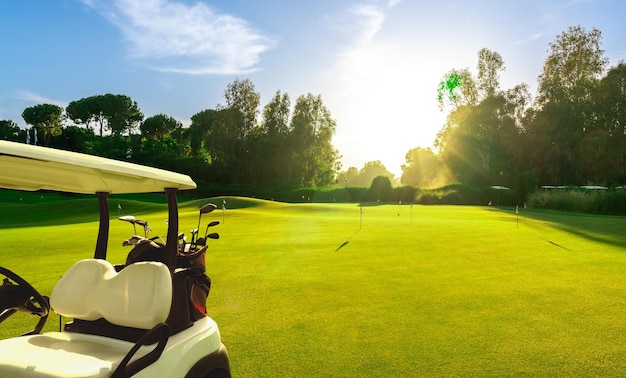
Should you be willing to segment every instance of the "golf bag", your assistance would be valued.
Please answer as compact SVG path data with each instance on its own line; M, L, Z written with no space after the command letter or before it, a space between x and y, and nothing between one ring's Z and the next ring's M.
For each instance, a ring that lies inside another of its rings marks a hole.
M191 320L194 321L206 316L206 301L210 291L211 282L209 277L205 274L206 270L205 257L207 246L204 245L192 252L184 253L184 251L179 251L177 258L177 266L189 273L185 280L187 291L190 297L190 312Z

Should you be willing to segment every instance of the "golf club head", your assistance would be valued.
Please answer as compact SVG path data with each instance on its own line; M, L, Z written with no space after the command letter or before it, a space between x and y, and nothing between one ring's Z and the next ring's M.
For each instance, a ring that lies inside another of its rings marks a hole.
M200 225L201 219L203 214L209 213L215 210L217 207L216 205L212 203L208 203L200 208L199 212L198 225L197 224L196 233L200 227ZM193 244L193 240L192 238L192 242Z
M208 203L200 208L200 214L205 214L214 211L217 207L218 206L212 203Z
M140 242L146 238L144 238L138 235L134 235L128 239L124 240L122 244L124 246L132 246L136 245Z
M134 224L136 222L136 218L132 215L125 215L127 216L122 216L118 217L118 220L129 222Z
M220 237L218 233L210 233L212 234L208 234L207 237L209 239L214 239L216 240L220 238L218 237Z
M118 217L119 220L128 222L132 224L134 229L134 233L136 234L136 224L137 220L136 220L135 216L131 215L126 215L128 216L122 216Z
M221 223L218 221L213 221L208 224L205 230L205 235L204 237L206 240L207 236L208 230L211 226L212 227L219 225Z

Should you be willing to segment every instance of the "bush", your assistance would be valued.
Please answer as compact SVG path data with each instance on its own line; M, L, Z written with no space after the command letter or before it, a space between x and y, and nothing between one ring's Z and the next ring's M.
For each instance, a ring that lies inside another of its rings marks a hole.
M594 190L575 188L567 188L565 189L551 189L533 192L528 199L528 205L535 208L591 213L621 215L626 214L626 191L622 189Z
M423 204L470 205L475 205L484 206L490 203L495 206L514 206L519 204L517 201L517 192L514 190L508 190L496 189L489 187L475 187L463 184L452 184L439 188L419 191L416 197L416 202Z
M369 202L373 202L390 201L391 199L392 186L389 177L385 176L377 176L372 182L371 186L368 191L365 199Z

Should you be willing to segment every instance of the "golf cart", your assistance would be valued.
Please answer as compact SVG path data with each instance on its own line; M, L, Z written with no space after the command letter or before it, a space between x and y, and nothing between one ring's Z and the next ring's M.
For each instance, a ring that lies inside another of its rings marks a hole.
M33 332L0 341L0 377L230 377L228 354L221 340L217 323L206 314L206 298L210 282L204 273L204 252L207 246L181 244L178 232L178 210L176 196L178 190L192 189L197 186L188 176L158 169L82 154L0 140L0 188L30 191L47 190L97 195L100 213L99 229L93 258L86 258L77 262L61 277L49 297L42 295L18 275L0 266L0 275L6 277L0 288L0 323L18 311L32 313L38 321ZM124 263L115 265L106 260L109 229L108 194L165 192L168 204L168 227L165 242L139 241ZM60 316L73 319L57 332L41 332L51 307Z

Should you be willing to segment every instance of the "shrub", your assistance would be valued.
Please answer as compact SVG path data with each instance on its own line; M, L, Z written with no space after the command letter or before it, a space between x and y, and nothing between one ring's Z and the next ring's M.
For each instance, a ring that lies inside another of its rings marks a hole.
M622 189L594 190L575 188L565 188L563 189L551 189L533 192L528 199L528 205L535 208L580 212L603 214L612 214L617 215L626 214L626 191Z

